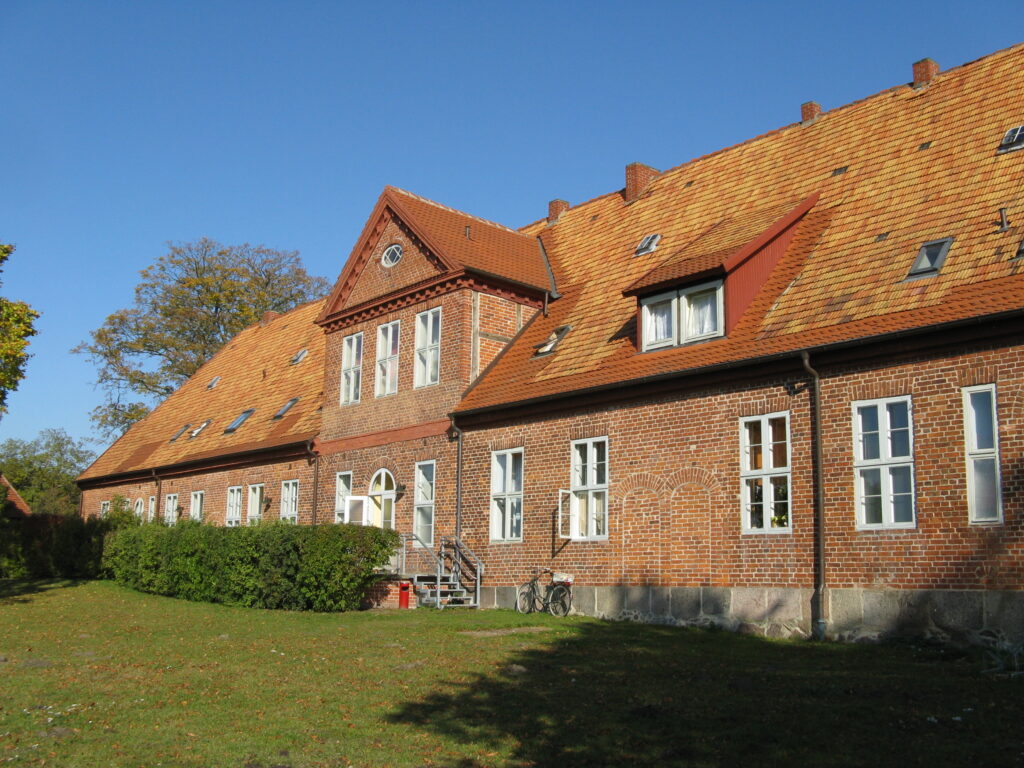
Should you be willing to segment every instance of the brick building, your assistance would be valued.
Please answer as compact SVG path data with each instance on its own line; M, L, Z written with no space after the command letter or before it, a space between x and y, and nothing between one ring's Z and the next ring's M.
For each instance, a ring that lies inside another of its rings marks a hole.
M480 606L508 606L532 567L549 566L576 574L575 608L599 616L726 626L774 634L872 635L904 630L937 636L1024 635L1022 488L1024 484L1024 192L1024 47L1017 46L943 73L928 59L914 64L912 82L829 112L804 103L799 122L663 172L636 162L626 167L624 188L575 206L553 199L547 217L515 231L389 187L379 198L330 297L245 330L177 392L112 446L81 478L84 514L98 514L115 493L131 498L141 516L190 515L221 525L281 517L303 523L346 522L393 526L404 535L402 572L429 571L438 550L482 579L467 585Z

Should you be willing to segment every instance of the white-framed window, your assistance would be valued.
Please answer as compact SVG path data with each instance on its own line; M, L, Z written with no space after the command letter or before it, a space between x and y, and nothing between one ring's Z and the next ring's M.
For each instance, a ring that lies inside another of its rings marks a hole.
M205 491L192 491L190 498L190 519L197 521L202 521L205 496Z
M513 450L496 451L491 453L491 500L490 537L492 541L522 541L524 449L518 448Z
M178 519L178 494L167 494L165 497L165 502L163 516L165 525L174 525Z
M242 511L242 486L233 486L227 488L227 503L225 521L226 527L238 527L241 525Z
M369 512L370 500L368 496L347 496L344 503L343 513L345 521L357 525L370 525Z
M915 509L912 412L910 396L852 402L854 443L857 526L863 529L894 528L911 528L916 525Z
M370 483L368 497L368 503L364 516L364 524L393 529L395 528L395 517L396 485L394 477L390 471L382 468L375 473Z
M791 498L789 416L788 411L740 419L742 526L744 533L791 533Z
M156 511L156 495L151 495L148 499L148 503L147 522L151 522L155 519Z
M142 520L144 516L145 501L140 497L135 500L134 506L134 513L136 517L140 520Z
M335 523L345 523L350 522L347 516L347 506L346 501L352 494L352 472L336 472Z
M433 545L436 464L434 460L418 462L415 466L414 499L414 533L424 545Z
M570 490L560 492L559 509L559 537L577 540L607 540L608 534L608 437L600 437L573 441L571 445L571 463Z
M416 315L415 346L416 344L415 357L414 385L419 388L439 383L440 357L441 318L441 308L437 307Z
M255 525L261 522L265 497L265 485L261 483L259 484L249 484L248 489L247 516L247 521L249 525Z
M102 501L100 505L100 517L104 518L108 516L110 511L111 503L108 499L107 501Z
M340 401L342 405L359 403L361 395L361 381L363 346L363 333L359 332L344 338L343 342Z
M375 392L376 397L397 393L398 383L399 340L400 320L378 326L376 357Z
M280 514L279 519L283 522L298 523L298 506L299 482L297 479L282 482L281 489Z
M1002 501L999 459L999 440L995 385L965 387L962 392L963 400L969 519L971 523L1002 523Z
M723 284L721 279L683 289L671 291L646 298L641 301L642 313L642 350L648 350L679 345L723 335L724 329Z

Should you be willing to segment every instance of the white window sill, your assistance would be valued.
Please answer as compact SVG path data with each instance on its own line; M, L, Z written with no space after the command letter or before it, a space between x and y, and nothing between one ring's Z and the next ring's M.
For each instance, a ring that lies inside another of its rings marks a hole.
M605 543L609 541L609 536L604 536L602 537L571 537L568 541L574 542L585 543L589 542L596 543Z
M1004 520L1000 517L999 519L987 520L969 520L969 525L972 526L987 527L1000 526L1004 524Z
M777 528L753 529L742 529L742 535L746 536L751 535L792 535L792 527L781 527Z
M434 382L419 384L414 384L414 389L423 389L438 385L439 381Z
M917 530L916 522L913 523L889 524L868 525L858 524L856 530L860 532L885 532L898 531Z
M522 537L517 539L490 539L489 543L493 545L514 544L521 544L523 541Z

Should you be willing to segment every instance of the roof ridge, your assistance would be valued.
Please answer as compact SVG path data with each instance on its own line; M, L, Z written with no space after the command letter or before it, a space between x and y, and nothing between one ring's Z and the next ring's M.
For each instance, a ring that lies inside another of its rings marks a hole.
M394 191L449 212L458 214L466 217L495 227L514 234L524 234L518 230L512 228L500 223L451 207L401 188L390 185L386 185L385 189Z

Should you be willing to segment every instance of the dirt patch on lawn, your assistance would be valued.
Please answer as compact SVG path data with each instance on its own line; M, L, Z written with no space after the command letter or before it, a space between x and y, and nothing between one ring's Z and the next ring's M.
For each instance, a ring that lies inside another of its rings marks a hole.
M534 633L551 631L551 627L539 626L530 626L528 627L522 627L502 629L486 630L464 631L459 632L459 634L477 637L495 637L515 634Z

